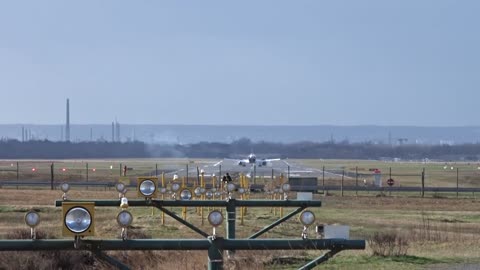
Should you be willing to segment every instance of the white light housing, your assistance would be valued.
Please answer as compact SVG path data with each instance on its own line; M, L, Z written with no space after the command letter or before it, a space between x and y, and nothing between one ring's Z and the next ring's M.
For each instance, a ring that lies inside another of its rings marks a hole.
M313 212L308 210L304 211L303 211L300 216L300 221L303 225L307 227L313 224L315 220L315 216Z
M245 189L241 187L238 189L238 191L240 194L244 194L245 193Z
M67 213L65 217L65 224L66 226L71 232L76 233L82 233L88 230L92 222L91 216L90 214L85 208L81 207L75 207L70 209Z
M115 187L116 189L119 193L123 193L123 192L125 189L126 188L124 183L119 183L121 182L117 183L116 183Z
M222 193L218 191L217 191L213 193L215 194L214 195L217 197L221 196Z
M207 190L205 194L208 199L212 198L214 193L213 192L209 190L208 192Z
M200 187L200 192L201 194L205 194L206 193L206 189L204 187Z
M173 192L177 192L180 188L180 184L176 183L173 183L171 187L171 188Z
M285 192L289 192L291 188L290 184L288 183L284 183L281 188L283 188L281 189Z
M178 175L176 174L173 175L173 180L177 180L178 179Z
M192 192L188 189L183 189L180 193L180 199L186 201L191 200L192 196Z
M228 192L232 192L234 191L236 187L235 184L231 183L228 183L227 186L227 190Z
M140 185L140 193L145 196L151 196L155 191L155 183L151 180L144 180Z
M222 224L224 217L223 219L223 215L220 211L216 210L213 210L215 211L210 212L208 216L208 220L210 224L214 227L216 227Z
M194 192L197 197L200 197L202 195L201 190L201 188L200 187L196 187L194 191Z
M64 182L65 183L62 183L60 187L63 192L66 193L69 191L70 187L68 183Z
M40 215L36 212L32 210L30 210L30 211L26 213L25 218L24 217L26 225L32 228L36 227L40 222Z
M133 218L132 214L129 211L125 210L121 210L117 216L117 222L121 228L126 228L132 224Z
M204 174L205 173L204 169L201 169L200 172L200 174Z

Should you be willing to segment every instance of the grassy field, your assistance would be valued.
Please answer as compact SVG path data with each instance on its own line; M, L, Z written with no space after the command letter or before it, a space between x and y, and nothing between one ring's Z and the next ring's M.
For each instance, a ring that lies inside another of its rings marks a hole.
M408 244L408 250L405 256L374 256L370 244L365 251L347 251L339 253L321 268L325 269L447 269L456 265L469 264L480 267L480 247L478 243L480 239L480 200L475 198L449 198L438 195L426 198L419 198L417 194L401 194L390 196L374 193L362 193L357 197L352 192L341 198L338 193L332 193L327 196L316 194L315 199L323 201L323 207L314 210L317 218L316 224L343 224L351 226L351 239L370 239L377 233L381 233L401 236ZM6 238L17 228L27 228L23 223L24 213L32 208L40 210L42 221L38 229L54 237L61 238L61 209L53 206L54 200L61 198L61 192L41 189L33 190L0 189L0 238ZM155 269L204 269L207 262L206 252L155 251L155 252L111 252L134 268ZM262 251L238 252L233 259L226 259L226 269L293 269L322 254L318 251L287 251L278 252ZM199 238L196 234L167 216L163 226L161 212L147 208L130 208L134 218L133 229L130 230L132 237L177 238ZM442 171L445 164L400 164L363 161L339 161L307 160L302 162L307 166L319 168L323 167L347 169L357 166L363 168L375 167L384 171L392 165L392 172L402 170L402 175L424 169ZM240 214L237 212L237 238L246 237L279 218L279 209L264 208L262 209L248 209L244 224L240 224ZM118 210L113 208L96 208L96 223L97 238L118 238L120 231L115 221L115 217ZM293 218L267 234L266 237L279 238L300 238L302 228L297 219ZM68 193L71 199L118 199L116 191L75 189ZM187 220L207 231L212 231L207 225L201 225L201 219L194 208L188 210ZM8 263L12 263L12 253L22 257L25 253L1 252L0 257L0 268L9 269ZM454 165L473 170L477 165L458 163ZM285 257L289 257L291 262L287 264L278 263ZM184 166L184 160L175 160L170 163ZM97 269L109 269L108 265L97 264ZM222 225L217 231L220 235L224 235L225 229ZM264 194L254 194L253 198L265 198ZM310 237L315 237L315 232L311 228L309 232ZM181 208L172 208L180 216ZM142 165L152 161L137 161ZM283 209L285 214L294 209ZM105 163L98 161L100 165Z

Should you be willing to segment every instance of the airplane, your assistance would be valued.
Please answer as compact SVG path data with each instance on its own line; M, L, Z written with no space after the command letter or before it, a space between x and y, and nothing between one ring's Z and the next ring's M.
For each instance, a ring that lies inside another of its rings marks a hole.
M238 165L241 166L245 167L248 164L252 165L256 165L258 167L267 166L270 162L275 161L279 161L280 159L281 158L271 159L257 159L256 155L252 153L246 158L248 159L236 160Z

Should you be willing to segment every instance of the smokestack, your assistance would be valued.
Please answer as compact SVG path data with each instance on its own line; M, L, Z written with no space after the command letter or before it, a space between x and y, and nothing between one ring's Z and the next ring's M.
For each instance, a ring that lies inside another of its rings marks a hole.
M116 141L119 142L120 142L120 125L116 119L115 123L116 121L115 126L115 132L116 134L115 133Z
M70 123L69 106L69 100L67 97L66 106L66 126L65 135L65 139L68 143L70 140Z
M115 142L115 125L113 121L112 123L112 131L111 129L112 135L112 142Z

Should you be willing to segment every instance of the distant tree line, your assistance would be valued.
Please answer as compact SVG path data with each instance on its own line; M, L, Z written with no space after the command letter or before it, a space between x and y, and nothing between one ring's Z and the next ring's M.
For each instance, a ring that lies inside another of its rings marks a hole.
M327 142L322 143L306 142L300 142L287 144L267 142L253 142L248 139L242 139L229 143L203 142L185 145L170 145L148 144L141 142L81 142L75 143L65 142L37 141L20 142L16 140L0 140L0 159L27 159L31 158L46 159L95 158L129 158L168 157L211 158L243 158L252 151L262 158L276 157L287 158L363 159L388 159L397 158L409 160L429 159L452 160L464 160L475 161L479 159L480 153L480 144L444 145L403 145L395 146L369 143Z

